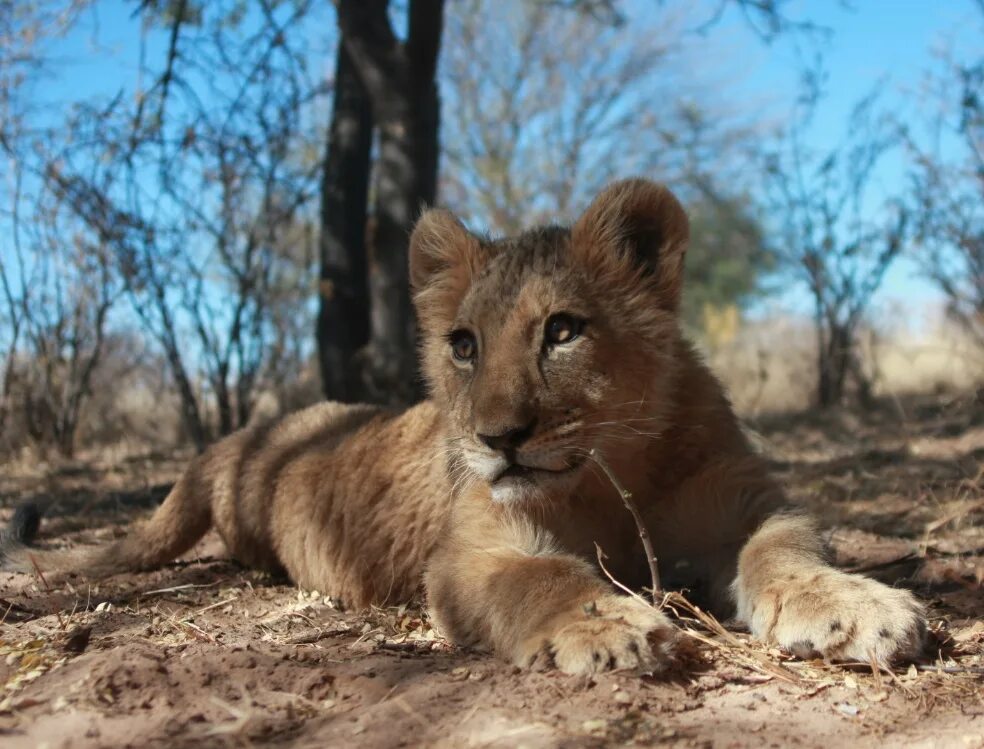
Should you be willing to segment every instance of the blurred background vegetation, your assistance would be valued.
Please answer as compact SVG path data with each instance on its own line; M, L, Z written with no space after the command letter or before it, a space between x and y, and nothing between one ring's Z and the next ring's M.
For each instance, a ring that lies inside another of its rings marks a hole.
M865 90L849 102L829 83L828 62L849 53L826 20L833 5L764 0L717 0L701 3L585 0L0 0L0 453L70 457L79 447L203 445L250 422L324 397L402 404L420 396L406 267L407 237L422 204L446 204L476 230L507 234L536 221L570 221L608 180L637 174L667 182L685 201L693 224L684 307L685 322L745 414L807 407L864 406L907 389L980 387L984 375L984 1L907 7L908 21L960 29L918 52L918 76L887 80L883 70L858 69ZM766 75L750 96L751 57L758 54L772 67L791 68L796 88L772 91ZM866 11L872 34L893 35L897 5L882 1ZM908 270L888 308L879 295L901 262ZM837 5L838 16L849 27L854 8ZM832 128L830 111L848 115Z

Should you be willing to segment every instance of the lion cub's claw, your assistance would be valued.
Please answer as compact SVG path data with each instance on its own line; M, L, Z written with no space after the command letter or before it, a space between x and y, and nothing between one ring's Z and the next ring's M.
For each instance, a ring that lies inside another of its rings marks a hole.
M541 637L535 650L526 660L526 664L538 669L544 667L547 660L562 671L572 674L593 674L608 670L633 670L648 673L662 671L672 659L676 634L673 627L661 612L638 601L624 596L605 595L568 618L555 623L555 628L547 637Z

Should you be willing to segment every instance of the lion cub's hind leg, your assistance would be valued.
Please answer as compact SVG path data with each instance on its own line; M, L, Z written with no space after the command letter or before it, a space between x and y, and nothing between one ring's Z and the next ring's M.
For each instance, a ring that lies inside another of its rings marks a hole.
M820 540L813 522L804 516L777 514L766 521L747 543L739 556L738 573L733 588L736 597L739 617L748 623L754 636L776 643L801 657L823 657L832 660L887 663L918 658L925 648L926 630L924 612L921 605L909 591L893 588L871 579L837 570L823 560Z

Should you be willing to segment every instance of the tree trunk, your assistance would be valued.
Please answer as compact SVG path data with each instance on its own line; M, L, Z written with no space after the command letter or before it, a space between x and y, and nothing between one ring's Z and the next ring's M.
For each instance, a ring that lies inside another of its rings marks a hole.
M379 159L376 169L375 233L370 244L369 288L371 301L370 336L363 361L363 375L370 399L387 402L406 402L418 398L422 389L416 369L415 334L408 276L408 242L412 227L422 206L435 202L437 181L439 104L435 74L443 22L443 0L411 0L407 42L400 43L389 24L387 0L342 0L338 8L343 40L371 100L373 115L379 131Z
M853 355L853 332L843 325L832 324L826 334L826 342L822 343L825 338L821 335L820 353L818 363L819 376L818 389L818 404L820 408L827 408L842 404L847 373L851 366Z
M222 369L213 380L213 387L215 392L216 406L218 418L218 437L222 437L232 433L234 430L233 419L233 406L231 398L231 394L228 385L228 377L227 372Z
M366 253L367 206L373 124L369 99L344 44L340 44L337 56L333 112L322 177L319 308L316 333L323 393L327 399L348 402L362 400L363 394L354 355L369 342L369 296Z
M858 403L863 410L870 411L874 408L876 404L872 386L872 382L866 374L860 357L857 352L854 352L851 357L849 369L856 389L856 396Z
M179 395L182 424L199 453L203 452L210 441L209 431L205 423L193 388L178 347L171 319L161 300L160 311L162 315L164 328L163 334L157 337L161 344Z
M77 424L73 423L66 423L63 427L57 430L55 437L57 451L62 458L69 459L74 458L75 452L75 437L77 428Z
M822 409L828 408L832 405L834 398L830 367L827 362L827 352L826 347L822 347L818 362L818 379L817 402L818 407Z
M412 88L408 94L411 107L411 125L414 136L409 157L413 162L417 180L417 197L420 202L412 208L418 212L422 205L432 205L436 202L439 165L440 100L436 76L443 26L444 0L415 0L410 6L409 36L406 48Z

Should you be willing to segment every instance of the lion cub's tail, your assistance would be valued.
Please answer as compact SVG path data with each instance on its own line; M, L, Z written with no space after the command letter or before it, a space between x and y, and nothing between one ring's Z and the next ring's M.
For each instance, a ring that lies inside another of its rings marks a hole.
M133 525L126 537L105 546L64 550L39 550L28 546L38 526L40 511L36 504L20 507L7 529L0 534L0 569L41 574L48 583L75 574L92 579L98 579L122 572L144 570L160 566L190 549L207 531L212 523L209 491L205 482L197 480L197 471L191 467L177 482L163 502L149 519Z

